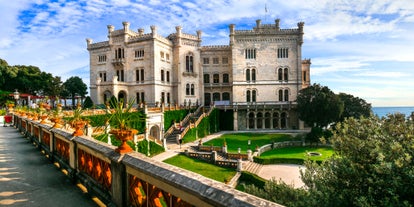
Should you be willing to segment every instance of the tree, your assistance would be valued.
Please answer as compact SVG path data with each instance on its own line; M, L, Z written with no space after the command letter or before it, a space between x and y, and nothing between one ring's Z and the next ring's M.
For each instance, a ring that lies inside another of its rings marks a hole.
M358 97L354 97L353 95L343 93L339 93L338 96L340 99L344 104L344 109L340 120L345 120L343 119L351 117L358 118L362 116L367 117L369 117L370 116L372 112L371 108L371 104L367 103L365 100Z
M320 206L411 206L414 202L414 165L413 161L414 153L414 125L412 121L405 120L404 114L394 114L382 119L372 116L367 118L363 117L359 119L351 117L336 125L331 141L335 152L335 155L320 165L310 162L306 162L306 170L301 172L303 181L308 188L310 195L309 202L309 206L317 205Z
M76 76L72 76L74 77L71 77L64 82L63 85L65 92L63 93L67 93L72 99L72 105L74 108L75 104L75 97L78 96L85 97L85 96L87 93L87 86L82 80L82 79Z
M344 107L341 101L328 87L317 84L313 84L313 85L301 90L298 95L297 100L298 105L297 107L299 118L304 121L308 125L314 127L318 127L322 128L327 126L335 122L339 121Z
M91 98L89 97L91 96L87 96L85 99L84 104L83 102L83 107L86 108L92 108L94 104Z

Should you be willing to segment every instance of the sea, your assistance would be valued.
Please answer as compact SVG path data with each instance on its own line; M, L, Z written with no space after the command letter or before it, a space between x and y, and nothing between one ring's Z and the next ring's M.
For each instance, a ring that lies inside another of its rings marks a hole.
M405 114L406 117L410 116L413 111L414 113L414 106L410 106L412 107L372 107L372 112L373 110L374 115L376 115L381 118L382 117L384 117L389 114L393 114L398 113Z

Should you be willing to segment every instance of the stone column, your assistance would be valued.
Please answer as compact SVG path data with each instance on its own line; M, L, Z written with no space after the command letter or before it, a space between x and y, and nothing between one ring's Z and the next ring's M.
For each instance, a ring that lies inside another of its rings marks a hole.
M234 110L233 115L234 118L233 123L234 131L238 131L238 115L237 110Z
M247 150L248 159L249 161L253 161L252 150L250 149Z
M237 161L237 172L241 172L242 170L242 160L240 157Z

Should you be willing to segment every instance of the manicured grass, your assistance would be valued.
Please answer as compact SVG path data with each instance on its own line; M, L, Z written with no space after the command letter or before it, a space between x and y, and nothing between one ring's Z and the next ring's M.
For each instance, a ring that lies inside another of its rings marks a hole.
M252 140L251 141L250 149L253 150L258 146L260 147L264 145L269 144L273 142L294 141L298 141L299 139L287 134L269 134L247 133L237 133L233 134L225 134L218 138L211 140L207 142L203 143L203 145L208 146L214 145L215 146L222 146L225 139L227 145L227 149L229 153L237 153L240 146L241 150L241 153L246 153L247 149L249 148L248 144L248 140Z
M309 146L305 147L290 147L275 149L265 152L261 154L260 158L266 159L279 158L288 158L305 159L305 161L308 157L312 160L319 161L317 160L322 161L328 158L333 155L334 151L331 147L318 147ZM321 156L310 156L306 154L309 152L317 152L321 154Z
M199 174L217 181L222 182L230 181L232 177L236 174L236 170L231 168L226 168L207 163L207 162L188 157L184 155L178 155L163 161L166 163L185 169Z

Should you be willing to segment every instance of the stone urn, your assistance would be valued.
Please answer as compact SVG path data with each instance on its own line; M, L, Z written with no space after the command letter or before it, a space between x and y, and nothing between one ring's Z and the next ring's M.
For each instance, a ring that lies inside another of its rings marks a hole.
M132 129L111 129L109 133L114 135L116 138L117 139L121 141L122 143L115 151L121 154L123 153L127 153L133 151L133 150L126 142L129 140L133 140L133 136L138 133L138 130Z
M60 117L53 117L55 118L51 118L51 121L55 124L51 127L56 128L61 128L63 127L62 122L62 118Z

